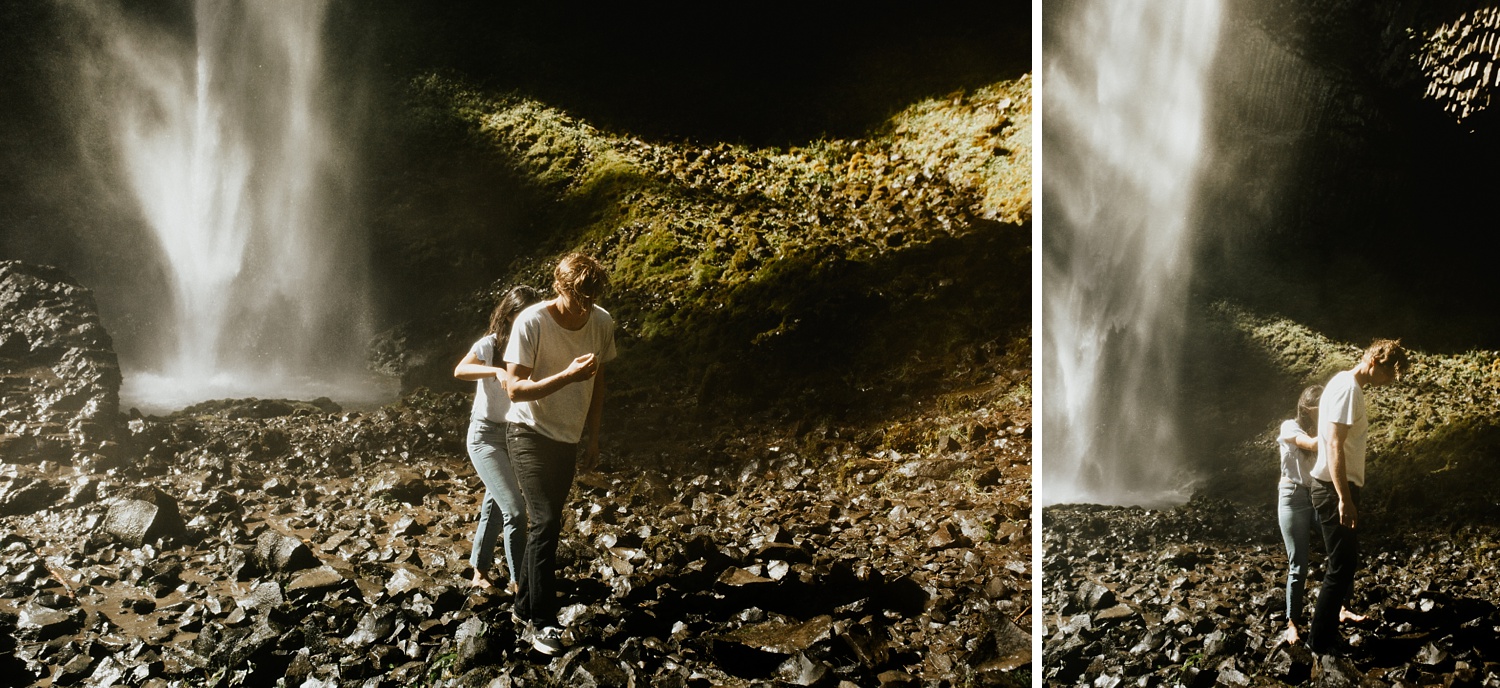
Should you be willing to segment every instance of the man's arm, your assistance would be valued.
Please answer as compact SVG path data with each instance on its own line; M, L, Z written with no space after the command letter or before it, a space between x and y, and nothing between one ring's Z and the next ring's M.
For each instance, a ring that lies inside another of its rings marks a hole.
M1320 433L1327 436L1329 456L1329 472L1336 492L1339 498L1339 519L1341 524L1353 530L1357 525L1357 510L1352 498L1347 477L1346 454L1346 443L1350 425L1329 421L1320 423Z
M531 401L546 397L569 384L586 380L596 374L598 367L593 354L586 354L575 359L566 370L540 380L531 380L533 368L512 362L508 363L507 395L512 402Z

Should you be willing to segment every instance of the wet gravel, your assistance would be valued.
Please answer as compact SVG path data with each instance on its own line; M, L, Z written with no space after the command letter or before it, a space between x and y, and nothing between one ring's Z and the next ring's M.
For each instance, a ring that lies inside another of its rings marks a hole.
M1246 686L1301 685L1500 686L1500 617L1493 573L1500 565L1500 529L1488 521L1446 528L1395 527L1372 510L1370 530L1362 536L1363 560L1349 607L1370 619L1341 629L1350 646L1347 656L1316 656L1281 641L1285 626L1284 597L1285 554L1275 520L1274 503L1251 504L1198 497L1186 505L1168 510L1077 505L1052 506L1043 511L1044 678L1048 685L1121 686L1125 685ZM1320 543L1316 542L1307 602L1312 603L1323 569Z
M12 673L35 685L492 685L746 685L759 680L795 685L951 685L1013 681L1030 662L1028 502L1003 496L1028 493L1029 463L1019 451L999 450L997 436L1024 438L1028 422L995 416L981 443L951 441L931 452L907 454L835 444L823 458L797 456L794 436L746 460L726 456L696 475L673 475L615 465L579 476L560 553L569 652L550 660L519 645L507 595L474 593L467 586L467 554L481 489L458 445L467 398L419 393L376 412L328 412L327 404L229 402L168 417L131 420L123 444L140 449L139 461L94 474L70 465L0 466L0 495L23 483L48 485L55 502L30 514L9 516L0 549L0 623Z

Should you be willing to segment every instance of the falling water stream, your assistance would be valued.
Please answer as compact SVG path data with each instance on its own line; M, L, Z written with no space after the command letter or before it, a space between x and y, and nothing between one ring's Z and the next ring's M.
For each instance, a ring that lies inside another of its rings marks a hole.
M1196 179L1205 146L1207 77L1218 43L1220 12L1217 2L1193 0L1086 0L1074 3L1044 50L1043 386L1043 493L1045 503L1081 502L1157 506L1184 501L1195 479L1184 461L1176 395L1190 265Z
M191 36L131 18L102 1L86 5L91 25L99 34L97 63L110 65L100 90L121 175L160 252L169 284L170 320L157 323L167 350L151 361L125 361L124 403L159 410L217 397L331 397L344 402L371 402L389 394L389 383L367 372L364 353L371 329L367 265L355 212L352 145L332 94L323 39L328 0L198 0L192 7Z

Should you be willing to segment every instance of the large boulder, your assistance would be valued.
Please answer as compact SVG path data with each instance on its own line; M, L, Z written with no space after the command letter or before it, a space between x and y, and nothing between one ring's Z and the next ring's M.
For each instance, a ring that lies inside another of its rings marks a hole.
M158 489L147 487L122 491L121 495L113 501L100 527L119 541L131 547L138 547L159 538L175 539L187 534L186 527L175 499Z
M120 370L110 337L100 323L93 294L58 268L0 260L0 334L0 449L0 462L21 463L63 458L78 452L95 453L116 436L120 425L119 408Z

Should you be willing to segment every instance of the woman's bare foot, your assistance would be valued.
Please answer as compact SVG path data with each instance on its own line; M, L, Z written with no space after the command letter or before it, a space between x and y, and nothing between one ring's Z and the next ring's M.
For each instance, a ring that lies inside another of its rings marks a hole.
M480 572L476 571L470 582L473 587L479 590L484 591L490 590L494 585Z
M1283 637L1288 645L1298 645L1300 642L1300 630L1294 621L1289 621Z
M1364 615L1358 614L1350 611L1346 608L1341 608L1339 616L1339 621L1342 623L1360 623L1365 621L1369 618Z
M507 586L506 589L507 592L512 595L517 595L519 592L519 585L515 580L511 580Z

